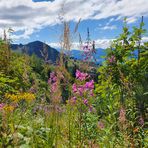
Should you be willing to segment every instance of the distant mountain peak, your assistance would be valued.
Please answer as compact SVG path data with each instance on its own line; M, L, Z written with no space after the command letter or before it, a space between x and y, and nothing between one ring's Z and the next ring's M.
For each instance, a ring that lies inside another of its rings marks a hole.
M41 50L42 52L45 46L46 46L47 51L48 49L48 60L49 60L53 63L55 63L59 57L59 55L60 53L55 49L51 47L45 43L42 42L37 40L37 41L30 42L27 44L22 45L24 44L12 44L11 46L12 50L17 51L15 50L20 50L18 51L23 52L24 48L25 49L27 54L30 55L34 54L38 56L39 58L43 58L41 52Z
M33 41L26 44L26 45L31 44L47 44L41 41L37 40L35 41Z

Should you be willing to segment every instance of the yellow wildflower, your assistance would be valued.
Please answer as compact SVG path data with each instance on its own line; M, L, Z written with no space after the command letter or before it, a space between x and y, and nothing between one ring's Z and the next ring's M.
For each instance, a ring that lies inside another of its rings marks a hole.
M31 93L18 93L16 94L5 94L5 98L12 100L14 102L18 102L22 100L25 100L30 102L31 101L35 99L35 95Z
M14 106L9 105L5 105L3 108L3 110L7 112L8 114L8 112L12 112L14 110Z

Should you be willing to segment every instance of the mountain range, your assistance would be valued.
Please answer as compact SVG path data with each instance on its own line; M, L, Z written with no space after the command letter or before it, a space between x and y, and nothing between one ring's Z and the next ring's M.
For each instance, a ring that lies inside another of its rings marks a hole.
M46 48L48 52L47 51L48 55L48 60L49 60L53 63L57 62L56 61L59 57L60 53L60 49L57 49L53 48L50 46L40 41L33 41L35 42L31 42L27 44L11 44L11 49L16 52L20 52L22 53L24 52L28 54L29 55L35 54L36 55L40 58L43 58L42 52L43 52L45 48ZM104 56L106 54L104 49L98 48L100 49L96 49L96 54L94 56L96 60L96 63L101 63L103 61L102 56ZM70 58L71 57L77 60L82 60L84 58L83 55L83 51L77 50L71 50L70 54Z
M96 52L93 56L96 61L97 64L102 63L104 59L103 60L103 56L107 55L106 54L104 49L99 48L95 50L97 51ZM83 51L77 50L71 50L70 54L72 58L73 56L75 59L80 60L84 59L84 55Z

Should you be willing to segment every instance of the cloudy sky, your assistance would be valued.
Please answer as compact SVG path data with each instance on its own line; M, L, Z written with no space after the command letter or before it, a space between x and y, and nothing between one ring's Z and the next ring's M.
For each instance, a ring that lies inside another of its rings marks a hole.
M81 35L84 41L86 38L86 32L88 26L90 29L91 39L96 41L98 47L105 48L109 45L110 41L115 38L121 33L123 22L124 17L127 17L127 22L130 29L134 26L138 26L142 16L144 16L145 28L148 28L148 0L0 0L0 34L2 34L3 30L11 27L15 32L11 36L15 44L16 43L27 43L35 40L39 40L44 41L48 43L52 46L56 46L60 39L60 35L62 27L61 22L62 18L67 21L70 21L71 29L72 30L77 22L81 19L81 24L80 22L78 31ZM148 33L143 37L146 41L148 38ZM77 37L73 37L73 41L77 43Z

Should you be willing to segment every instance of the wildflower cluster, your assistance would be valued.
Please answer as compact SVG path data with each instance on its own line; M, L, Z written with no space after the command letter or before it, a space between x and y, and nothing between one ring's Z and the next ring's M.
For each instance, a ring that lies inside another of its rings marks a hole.
M50 76L48 80L48 84L50 87L50 98L52 102L52 103L57 104L59 104L61 101L62 97L61 93L62 95L61 86L61 81L65 80L64 79L63 72L57 70L54 72L50 73Z
M0 106L0 112L4 112L3 111L7 113L8 113L12 112L15 108L15 105L11 105L3 103L1 103Z
M12 111L16 108L15 107L14 105L6 105L8 104L4 105L3 110L7 113L14 112Z
M91 77L86 73L83 73L78 70L76 70L76 78L78 82L81 82L79 83L74 83L72 86L72 91L74 95L75 96L71 98L71 101L74 105L80 98L80 100L85 106L89 106L90 110L92 107L89 100L87 99L92 97L94 96L93 92L94 88L94 80L89 80L91 81L86 82L87 79Z
M78 94L81 96L83 96L87 91L89 95L89 96L93 96L94 82L93 80L89 80L91 81L84 83L86 84L81 85L77 85L74 83L72 87L72 89L73 93Z
M56 92L58 86L57 77L55 73L56 72L52 72L51 74L50 72L50 77L48 81L48 84L51 85L51 90L49 90L53 93Z
M18 102L22 100L26 100L28 102L33 101L35 99L35 95L31 93L20 93L16 94L5 94L5 98L8 99L12 100L10 101Z
M76 83L73 84L72 89L73 93L78 94L81 96L85 94L84 93L88 92L90 96L93 96L94 82L94 80L89 80L91 81L85 82L85 83L81 85L77 85ZM89 78L91 77L86 73L83 73L78 70L76 70L76 79L82 82L83 81L85 81Z
M76 77L77 79L82 81L85 80L90 77L87 73L82 73L78 70L76 70Z

